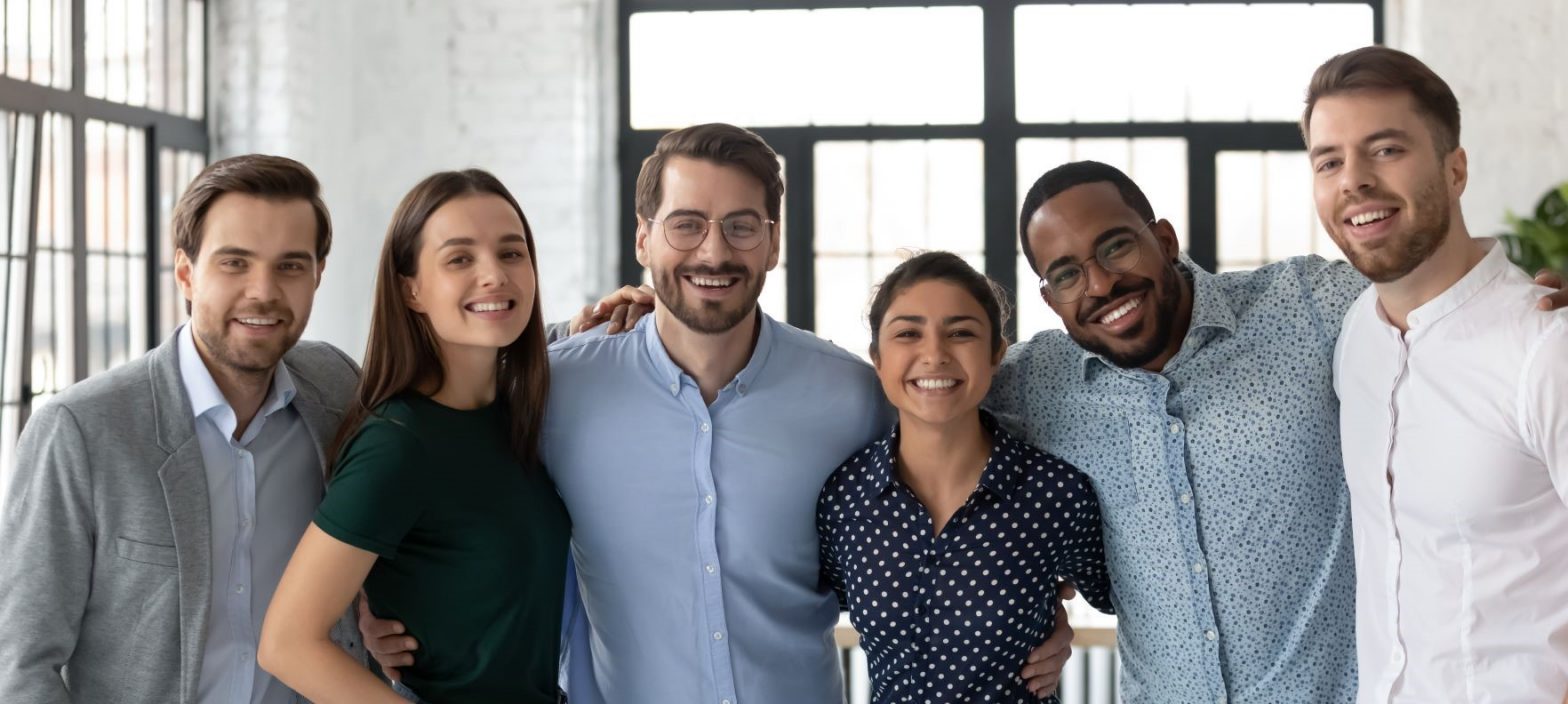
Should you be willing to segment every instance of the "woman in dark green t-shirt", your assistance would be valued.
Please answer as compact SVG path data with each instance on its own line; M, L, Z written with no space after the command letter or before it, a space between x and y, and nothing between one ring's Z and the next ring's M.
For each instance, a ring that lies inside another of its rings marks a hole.
M429 702L555 703L569 523L564 506L537 459L537 441L548 388L548 370L532 237L521 209L501 183L485 171L438 172L417 185L397 207L380 260L363 378L335 442L329 489L277 588L262 629L260 665L315 703L402 702L410 696ZM328 634L362 586L377 617L401 621L421 646L412 665L401 669L403 690L395 692L332 643Z

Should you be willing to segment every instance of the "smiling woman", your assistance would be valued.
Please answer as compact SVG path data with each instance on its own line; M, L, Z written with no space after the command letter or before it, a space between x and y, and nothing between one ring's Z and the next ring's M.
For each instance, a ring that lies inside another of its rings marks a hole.
M568 525L565 509L537 460L537 437L549 383L532 235L520 208L507 190L488 172L471 170L435 174L420 183L399 203L381 257L363 378L333 448L332 481L276 592L262 634L259 662L294 689L316 702L476 701L554 702ZM363 586L375 615L402 622L422 647L394 692L330 644L327 631Z

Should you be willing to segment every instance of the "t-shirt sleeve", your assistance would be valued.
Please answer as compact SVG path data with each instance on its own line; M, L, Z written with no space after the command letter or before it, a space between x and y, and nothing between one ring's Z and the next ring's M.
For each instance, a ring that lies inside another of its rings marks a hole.
M423 486L430 470L423 446L410 430L391 421L373 418L367 421L345 449L314 520L318 528L339 541L393 560L405 537L424 511L426 498L431 493Z

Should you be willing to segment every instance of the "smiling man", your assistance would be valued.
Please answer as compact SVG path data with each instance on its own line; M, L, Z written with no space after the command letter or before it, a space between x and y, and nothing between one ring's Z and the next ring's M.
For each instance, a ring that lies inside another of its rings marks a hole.
M0 526L0 680L0 701L56 704L118 701L211 704L285 704L297 696L257 666L255 654L261 620L281 573L322 495L323 446L331 439L356 379L356 367L344 354L324 343L300 343L331 242L330 222L314 175L297 161L250 154L213 163L198 176L176 206L173 220L176 278L192 319L147 355L73 385L38 408L21 435ZM352 623L339 624L338 644L356 650Z
M1568 311L1543 312L1530 305L1545 292L1506 259L1497 241L1470 238L1459 206L1469 175L1465 150L1459 145L1459 103L1444 81L1416 58L1393 49L1369 47L1334 57L1319 68L1311 84L1303 125L1311 157L1318 214L1329 234L1372 285L1352 306L1340 335L1335 362L1346 478L1351 494L1357 572L1357 644L1363 704L1453 701L1557 702L1568 694Z

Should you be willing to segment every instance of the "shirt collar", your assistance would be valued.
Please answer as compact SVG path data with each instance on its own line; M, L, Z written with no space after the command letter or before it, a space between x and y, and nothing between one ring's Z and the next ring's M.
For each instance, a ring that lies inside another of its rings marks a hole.
M1193 292L1193 305L1189 329L1177 354L1178 359L1190 347L1195 349L1219 332L1233 333L1237 326L1237 320L1228 298L1220 286L1216 275L1205 270L1182 252L1177 265L1178 271L1187 281ZM1084 350L1081 355L1084 379L1097 366L1122 369L1098 353ZM1099 365L1090 364L1098 360Z
M231 407L214 380L210 371L202 361L196 348L190 324L186 322L178 332L178 356L182 382L191 403L194 419L211 413L213 421L226 436L231 438L237 421ZM275 367L273 379L258 415L267 417L288 406L296 396L296 387L285 364L280 361Z
M1010 498L1019 485L1023 469L1014 463L1006 463L1006 458L1021 455L1019 441L1006 431L990 412L980 409L981 425L993 436L989 458L979 480L978 486L1003 499ZM896 459L900 426L896 422L886 434L872 445L867 480L860 488L859 500L864 504L883 496L897 484Z
M1434 298L1410 312L1407 317L1407 325L1410 330L1431 326L1461 307L1513 265L1506 257L1504 249L1493 238L1481 238L1488 250L1482 260L1454 284ZM1386 321L1379 303L1378 308L1379 317Z
M656 377L674 395L678 394L682 384L695 383L672 359L662 342L654 314L643 316L635 326L643 336L647 353L654 364ZM779 324L759 308L755 312L759 329L756 344L751 357L747 364L725 388L732 388L743 397L753 388L754 382L770 357L776 335L775 327Z

